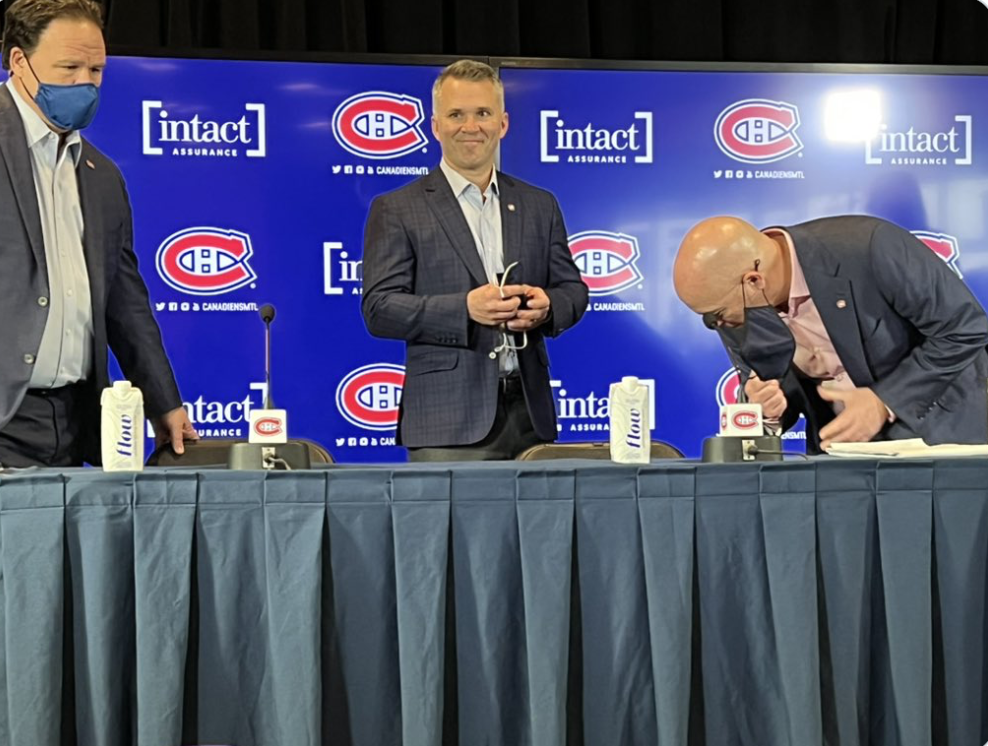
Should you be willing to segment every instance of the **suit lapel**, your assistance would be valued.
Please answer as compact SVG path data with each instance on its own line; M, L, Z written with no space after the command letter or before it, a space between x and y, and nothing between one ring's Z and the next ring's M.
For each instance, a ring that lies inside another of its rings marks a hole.
M79 193L84 225L83 246L90 286L94 317L101 316L104 296L104 255L100 249L104 244L105 226L103 222L103 213L97 202L98 189L96 181L99 177L94 162L90 157L88 143L84 140L82 145L81 156L76 170Z
M499 172L498 179L502 232L503 259L505 268L515 261L522 262L521 223L520 206L517 191L512 180ZM523 262L518 269L518 275L513 270L509 281L513 284L521 283L523 276L527 273Z
M23 223L26 227L30 245L38 265L43 271L43 276L47 277L47 268L38 201L25 131L19 112L6 85L0 85L0 149Z
M460 257L477 283L483 285L488 283L483 264L477 249L475 241L461 209L443 172L437 167L423 180L423 187L426 193L429 206L436 216L454 249Z
M850 281L839 276L840 263L820 244L813 238L791 233L799 260L812 298L841 362L857 387L871 386L875 379L869 367L857 321L857 314Z

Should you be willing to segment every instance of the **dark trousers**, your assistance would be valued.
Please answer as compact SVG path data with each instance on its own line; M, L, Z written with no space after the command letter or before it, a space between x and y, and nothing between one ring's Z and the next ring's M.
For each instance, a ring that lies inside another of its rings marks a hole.
M82 466L85 449L84 434L87 423L84 408L84 384L74 384L60 388L29 390L14 416L0 431L0 467L52 466Z
M524 393L520 377L516 376L500 380L496 417L490 433L479 443L460 446L416 448L408 448L409 460L414 462L510 460L529 447L543 442L535 433L525 402Z

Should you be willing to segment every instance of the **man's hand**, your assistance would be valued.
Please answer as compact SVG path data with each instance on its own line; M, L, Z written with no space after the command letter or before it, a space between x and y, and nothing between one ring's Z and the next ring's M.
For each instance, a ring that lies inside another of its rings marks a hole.
M487 284L474 289L467 294L467 305L469 317L477 323L488 326L497 326L515 317L518 308L520 304L523 286L517 285L505 286L503 299L499 286L492 284Z
M166 413L152 422L155 433L155 444L159 447L166 442L170 442L175 453L180 455L184 453L184 438L198 440L199 436L192 425L184 407L179 407Z
M506 295L509 288L520 287L523 291L518 295L523 295L526 302L526 308L518 310L515 318L507 322L507 328L512 331L521 332L530 330L544 323L548 317L550 308L550 300L544 289L534 286L523 285L519 286L505 286Z
M820 431L821 447L825 451L833 442L866 442L871 440L883 427L888 421L888 409L878 396L869 388L840 389L826 388L818 385L817 390L823 400L830 402L843 402L844 410L839 414Z
M764 418L776 420L781 418L787 407L787 401L779 380L762 381L753 371L743 387L750 403L760 404Z

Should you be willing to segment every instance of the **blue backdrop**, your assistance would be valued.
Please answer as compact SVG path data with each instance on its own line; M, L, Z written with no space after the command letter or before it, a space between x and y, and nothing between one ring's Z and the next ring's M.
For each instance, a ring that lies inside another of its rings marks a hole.
M538 69L502 61L510 128L500 150L503 170L556 192L563 210L574 255L592 290L591 309L580 325L549 345L562 440L606 440L608 385L626 374L654 380L654 437L671 442L691 456L716 428L718 399L733 401L735 387L721 343L675 297L669 272L679 241L691 224L713 214L736 214L760 226L791 224L826 215L863 212L887 218L919 234L985 300L988 296L988 166L982 156L988 112L988 78L976 75L790 71L711 71ZM100 113L87 135L122 167L133 199L137 252L188 409L202 434L247 437L246 416L263 395L263 326L255 311L266 302L278 307L274 330L274 399L288 411L290 435L317 439L343 461L402 460L405 454L392 443L403 374L403 344L369 337L360 318L362 233L370 200L437 165L441 153L428 124L436 66L116 58L108 66ZM802 432L793 432L786 445L800 449Z

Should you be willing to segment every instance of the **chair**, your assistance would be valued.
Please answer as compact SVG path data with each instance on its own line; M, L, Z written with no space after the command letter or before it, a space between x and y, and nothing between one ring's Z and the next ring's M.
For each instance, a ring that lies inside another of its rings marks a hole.
M557 443L541 444L530 447L517 456L515 460L528 461L571 458L598 459L610 459L610 450L608 442L579 442L575 443ZM672 445L661 441L652 441L650 454L652 459L677 459L684 458L684 454Z
M211 438L203 438L196 441L185 441L185 453L180 456L173 451L169 442L159 447L148 457L146 464L150 466L227 466L229 451L233 444L247 442L239 439ZM310 440L293 438L292 442L304 443L307 447L312 464L333 464L334 460L331 455L322 445Z

